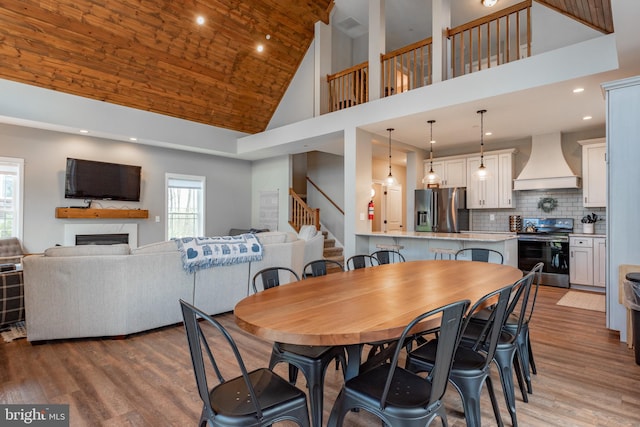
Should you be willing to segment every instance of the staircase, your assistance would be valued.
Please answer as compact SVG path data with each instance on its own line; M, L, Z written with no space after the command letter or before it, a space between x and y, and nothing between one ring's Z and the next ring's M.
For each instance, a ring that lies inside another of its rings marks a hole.
M324 245L323 258L333 260L339 262L344 265L343 248L335 246L335 239L328 239L327 237L328 233L326 231L322 231L325 238Z

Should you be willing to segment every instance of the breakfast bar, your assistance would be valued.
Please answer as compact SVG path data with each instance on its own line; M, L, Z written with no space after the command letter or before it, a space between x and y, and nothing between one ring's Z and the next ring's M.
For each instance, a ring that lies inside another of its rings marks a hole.
M500 233L472 232L450 233L403 231L391 231L387 232L365 232L356 234L356 245L358 253L371 253L377 250L379 246L396 245L402 247L400 252L408 260L423 260L434 259L437 249L455 253L458 249L469 248L483 248L496 250L503 254L504 264L517 267L517 235L513 233Z

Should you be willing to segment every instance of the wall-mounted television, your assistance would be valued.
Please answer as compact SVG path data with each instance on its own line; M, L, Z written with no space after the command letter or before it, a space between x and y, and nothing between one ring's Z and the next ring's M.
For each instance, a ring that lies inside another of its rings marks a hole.
M141 166L136 166L79 159L67 158L65 182L65 198L114 200L129 201L140 201Z

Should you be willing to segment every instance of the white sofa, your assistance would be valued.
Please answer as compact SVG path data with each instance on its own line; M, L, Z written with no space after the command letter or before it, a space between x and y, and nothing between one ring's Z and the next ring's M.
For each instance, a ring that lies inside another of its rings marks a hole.
M183 298L211 314L231 311L237 302L248 295L251 279L256 272L271 266L286 266L301 274L304 260L305 242L293 233L269 232L258 235L263 248L262 261L201 269L195 273L187 273L183 268L181 256L174 241L161 242L131 249L126 244L105 246L93 245L48 248L42 255L31 255L24 258L24 280L27 339L31 341L71 338L113 336L122 336L172 324L182 321L178 300Z

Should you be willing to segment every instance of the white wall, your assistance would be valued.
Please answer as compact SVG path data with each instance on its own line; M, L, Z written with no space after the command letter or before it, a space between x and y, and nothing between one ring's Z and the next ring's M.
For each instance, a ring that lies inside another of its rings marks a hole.
M291 186L292 180L292 158L288 155L255 161L252 163L251 176L252 185L251 196L252 203L250 227L263 228L260 216L260 194L264 191L278 191L279 208L278 215L278 225L277 230L282 231L293 231L293 228L288 224L289 216L289 198L288 191ZM271 231L275 231L273 227L269 227Z
M206 234L211 235L226 234L230 228L247 225L250 219L250 182L251 166L250 162L129 143L9 125L0 124L0 152L3 156L23 158L25 162L24 199L24 245L26 250L34 253L63 242L64 223L105 223L134 222L138 224L138 246L164 240L165 200L164 189L166 172L207 176ZM64 198L64 176L67 157L138 165L142 167L141 202L99 201L103 207L123 207L149 209L149 220L107 220L55 219L55 207L83 205L83 201ZM162 219L158 224L154 221L156 214Z

